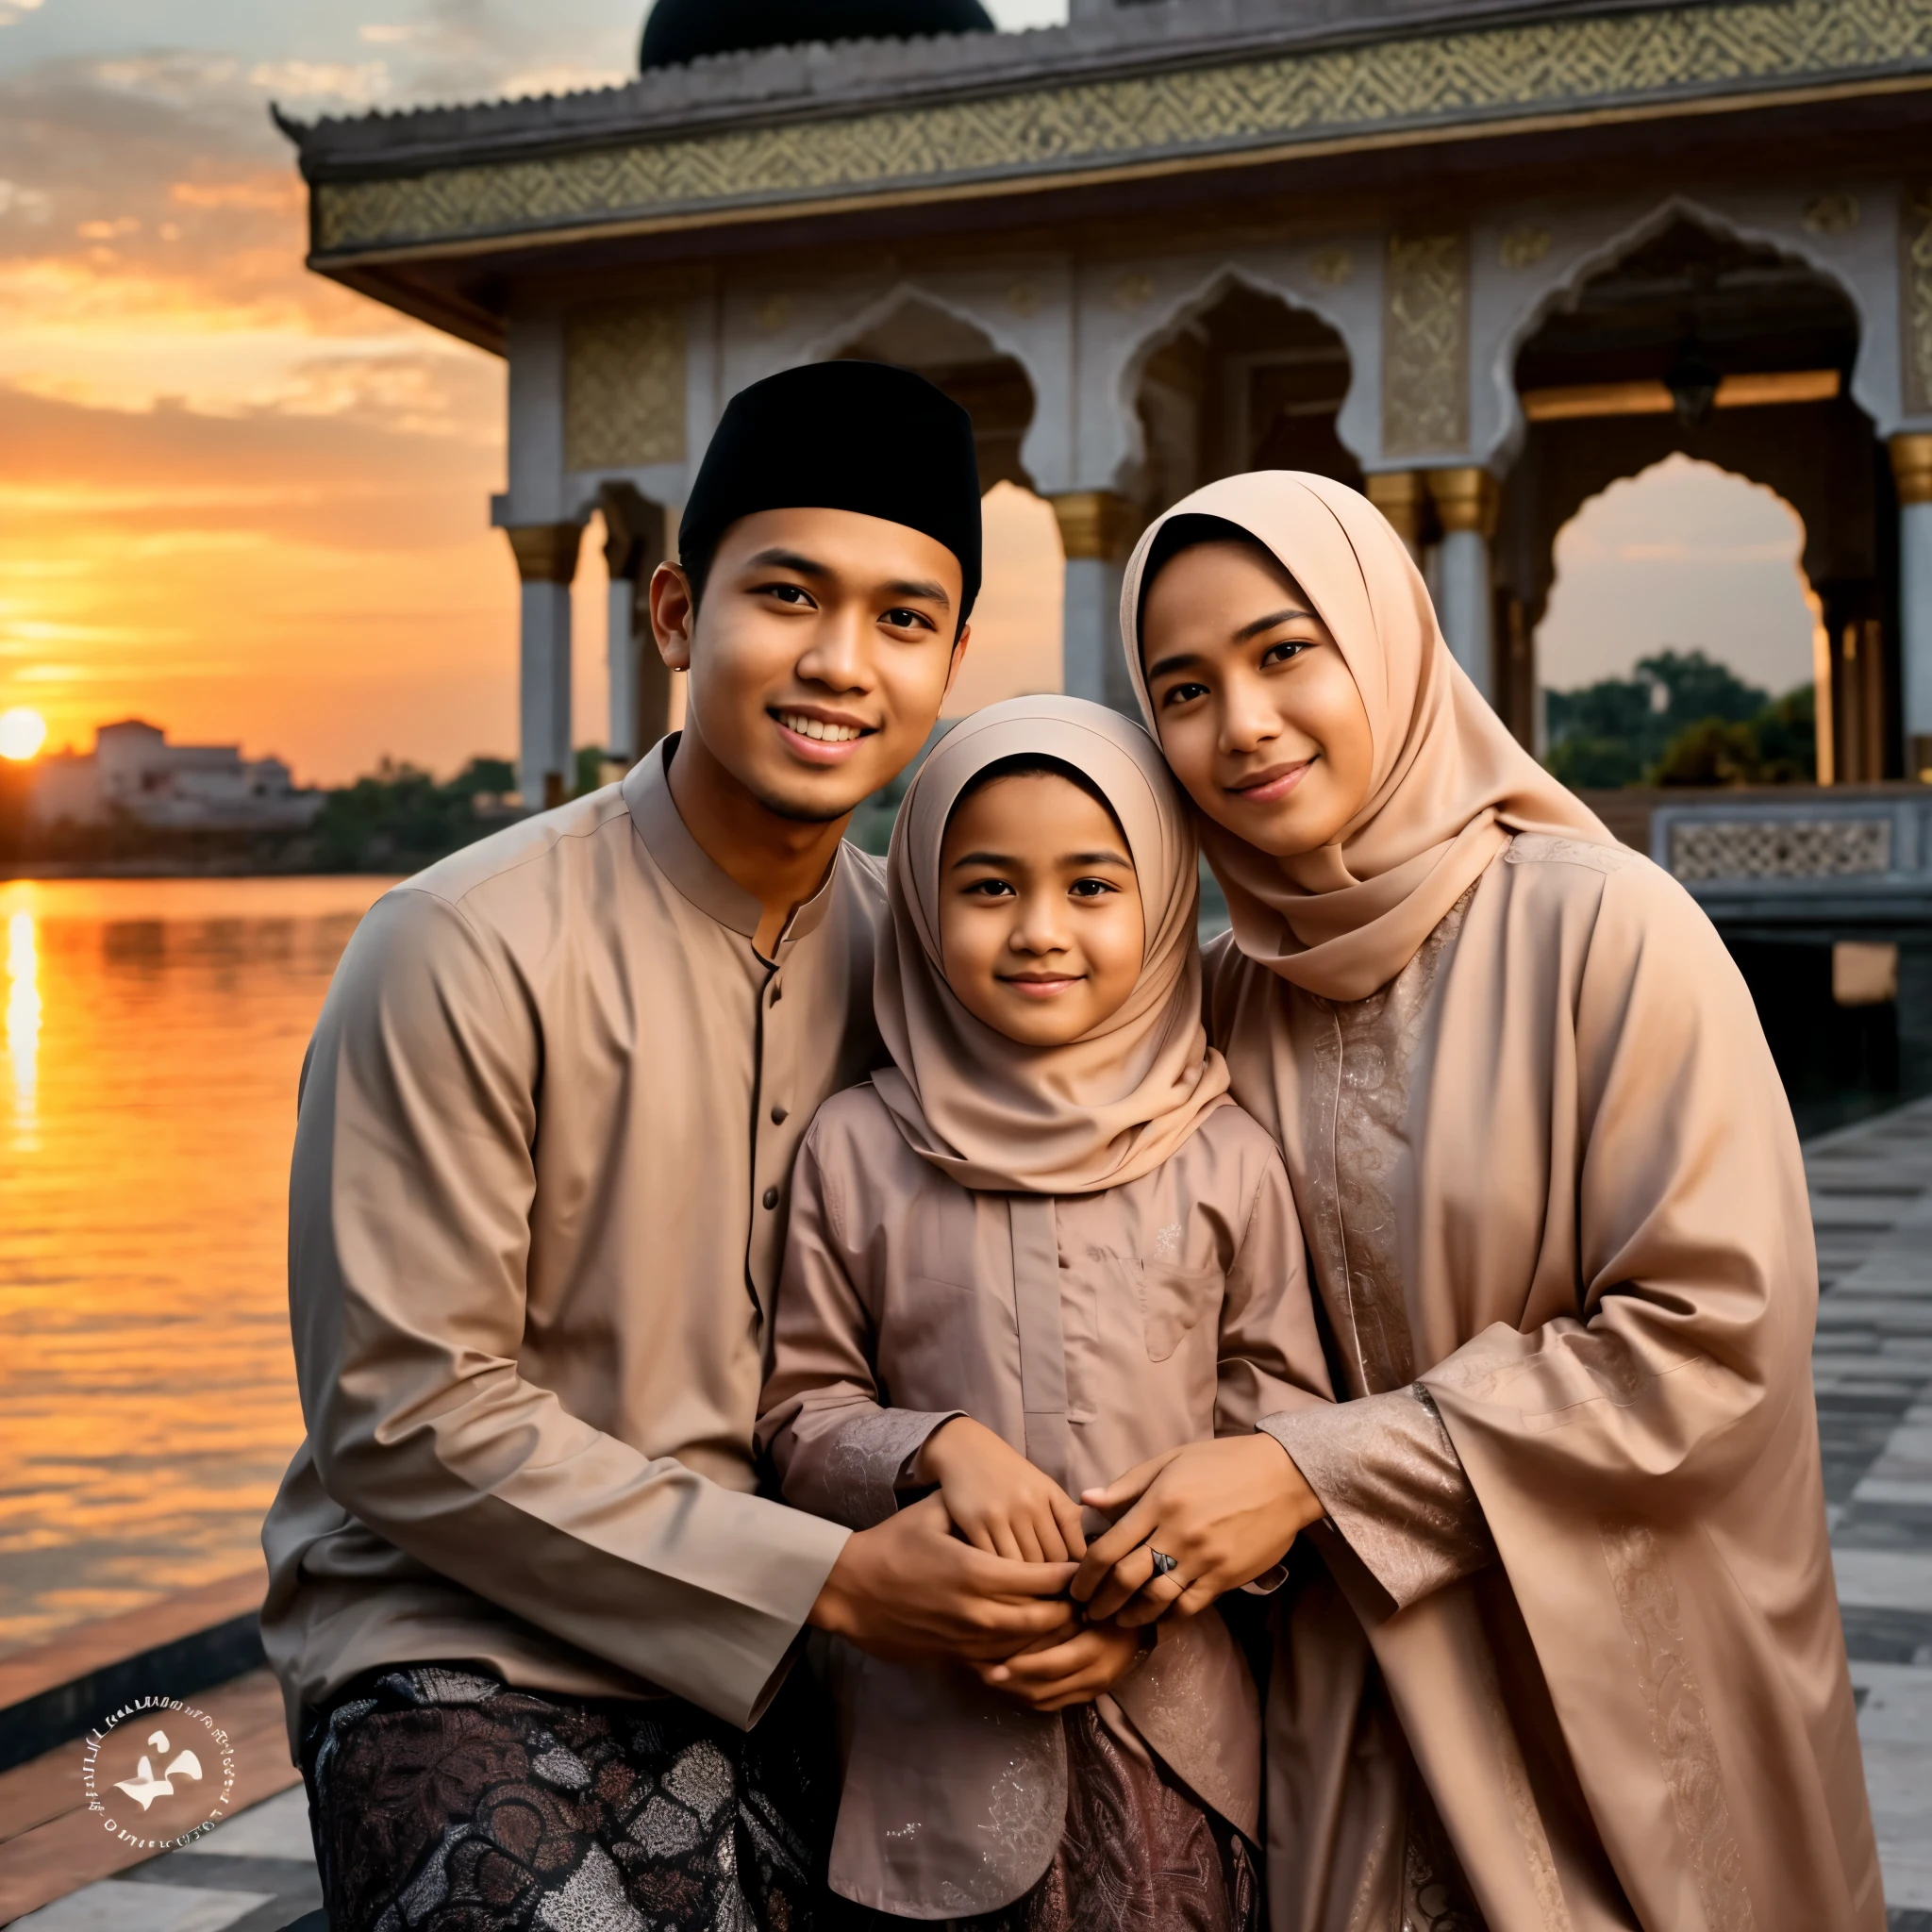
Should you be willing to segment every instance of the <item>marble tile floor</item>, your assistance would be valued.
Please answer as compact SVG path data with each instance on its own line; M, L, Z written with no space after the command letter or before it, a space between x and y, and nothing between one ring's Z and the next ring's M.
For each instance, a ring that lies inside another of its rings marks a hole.
M1932 1101L1923 1101L1810 1142L1806 1153L1824 1291L1814 1349L1814 1374L1836 1571L1892 1932L1932 1932Z
M1932 1932L1932 1099L1819 1139L1806 1151L1824 1285L1813 1366L1835 1563L1892 1932ZM35 1932L279 1932L319 1905L304 1794L299 1786L240 1814L199 1843L81 1890L15 1923Z

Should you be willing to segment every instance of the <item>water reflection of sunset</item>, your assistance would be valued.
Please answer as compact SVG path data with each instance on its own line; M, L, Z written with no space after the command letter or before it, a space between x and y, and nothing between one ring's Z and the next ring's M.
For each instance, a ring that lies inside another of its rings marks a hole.
M285 1309L285 1188L300 1058L340 949L382 880L24 882L0 885L10 1077L0 1130L0 1651L244 1568L255 1558L261 1515L300 1431Z
M33 1147L42 1003L39 988L35 918L31 910L20 909L8 914L6 1033L13 1099L13 1145L24 1152Z

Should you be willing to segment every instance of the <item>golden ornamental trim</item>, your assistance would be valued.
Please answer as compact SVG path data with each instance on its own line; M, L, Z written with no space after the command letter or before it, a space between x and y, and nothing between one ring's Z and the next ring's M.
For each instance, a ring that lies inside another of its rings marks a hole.
M1900 200L1900 269L1902 375L1906 412L1916 416L1932 411L1932 188L1922 185L1908 187Z
M1932 67L1932 0L1733 0L1733 4L1664 6L1610 17L1492 26L1122 78L1096 79L921 107L895 104L833 118L661 138L590 152L451 166L409 176L317 183L312 195L312 246L321 258L622 221L666 220L824 199L1021 180L1137 164L1163 165L1316 142L1750 92L1787 84Z
M1060 530L1063 554L1067 559L1117 560L1129 553L1147 521L1138 505L1112 491L1091 491L1054 494L1049 498Z

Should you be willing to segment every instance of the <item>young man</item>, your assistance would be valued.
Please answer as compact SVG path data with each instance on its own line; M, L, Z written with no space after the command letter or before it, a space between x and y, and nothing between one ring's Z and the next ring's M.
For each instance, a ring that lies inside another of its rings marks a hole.
M877 867L840 839L853 807L900 771L926 739L963 649L979 574L979 494L969 418L916 375L843 361L788 372L735 397L700 470L681 528L683 560L652 581L652 623L666 661L690 674L686 727L611 787L481 842L397 888L370 910L340 965L305 1064L291 1197L291 1308L308 1434L268 1519L265 1636L308 1787L333 1932L415 1928L809 1926L824 1921L814 1875L829 1824L818 1768L825 1741L806 1672L789 1670L808 1622L882 1654L993 1659L1069 1629L1064 1567L1005 1563L954 1540L935 1501L858 1536L758 1497L751 1446L793 1153L817 1105L872 1063L872 938L883 901Z

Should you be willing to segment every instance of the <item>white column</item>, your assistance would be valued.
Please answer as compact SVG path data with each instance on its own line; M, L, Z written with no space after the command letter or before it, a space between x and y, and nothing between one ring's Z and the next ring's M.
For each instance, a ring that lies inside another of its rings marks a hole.
M1490 550L1498 505L1498 492L1494 478L1478 467L1460 467L1425 473L1442 532L1436 558L1438 615L1449 649L1487 701L1495 704L1493 589Z
M1140 715L1123 655L1119 610L1125 561L1141 521L1137 506L1114 492L1096 491L1057 494L1050 499L1058 521L1066 562L1063 616L1063 688L1068 694L1109 705L1132 717Z
M542 810L562 803L573 789L573 760L571 738L572 653L571 582L574 578L581 535L579 524L517 525L507 529L522 578L520 675L521 739L518 779L526 810Z
M1932 783L1932 433L1894 435L1889 441L1900 505L1899 543L1904 767L1907 777Z

